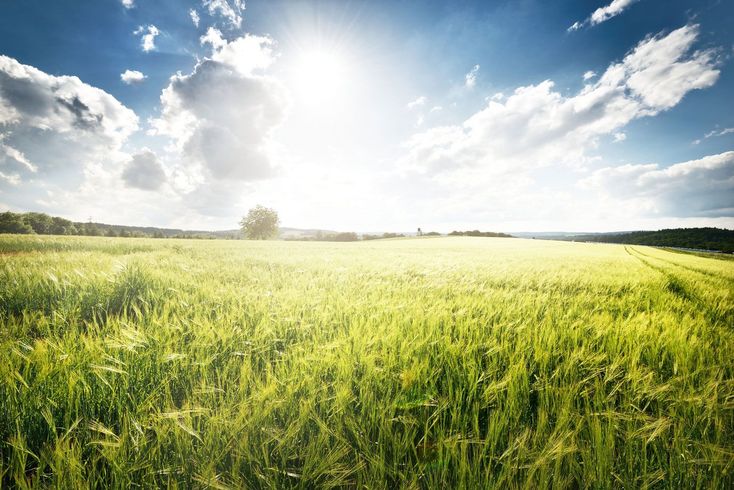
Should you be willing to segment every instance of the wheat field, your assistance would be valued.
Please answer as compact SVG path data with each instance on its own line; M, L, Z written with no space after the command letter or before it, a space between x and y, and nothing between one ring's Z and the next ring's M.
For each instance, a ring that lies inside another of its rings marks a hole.
M0 238L0 486L11 488L167 487L180 488L732 488L734 480L734 262L645 247L511 239L452 237L341 243L217 241L7 236Z

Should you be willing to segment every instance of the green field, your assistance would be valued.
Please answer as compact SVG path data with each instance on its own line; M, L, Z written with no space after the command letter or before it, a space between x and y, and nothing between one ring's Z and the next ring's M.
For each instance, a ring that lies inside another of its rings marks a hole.
M467 237L340 243L212 241L4 236L0 246L0 487L75 487L284 488L733 488L734 475L734 261L633 246Z

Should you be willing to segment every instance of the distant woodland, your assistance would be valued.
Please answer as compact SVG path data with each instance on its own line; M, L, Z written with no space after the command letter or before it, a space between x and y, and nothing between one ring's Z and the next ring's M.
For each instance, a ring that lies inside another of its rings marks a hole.
M34 212L24 213L2 212L0 216L0 233L51 235L74 235L120 237L177 238L212 239L242 239L240 230L212 231L198 231L164 228L117 225L89 222L75 222L62 218ZM592 242L628 244L715 251L729 253L734 253L734 230L714 228L703 228L665 229L657 231L640 231L620 233L605 233L556 237L548 238ZM399 233L361 234L353 232L328 232L317 230L308 235L283 237L287 240L308 241L334 241L338 242L398 238L407 236ZM511 238L510 234L473 230L469 231L452 231L448 236L493 237ZM442 236L436 232L427 232L422 236Z
M174 238L198 238L203 239L226 238L232 239L241 237L239 230L218 232L196 231L151 227L145 227L117 225L89 222L75 222L62 218L35 212L24 213L2 212L0 216L0 233L32 234L45 235L71 235L94 236L123 237Z
M707 227L701 228L666 229L656 231L639 231L615 234L578 235L569 238L578 241L613 243L667 247L684 248L734 253L734 230Z

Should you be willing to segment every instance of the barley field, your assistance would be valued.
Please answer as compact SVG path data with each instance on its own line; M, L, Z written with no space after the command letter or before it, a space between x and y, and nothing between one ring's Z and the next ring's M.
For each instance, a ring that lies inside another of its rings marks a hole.
M167 487L172 488L733 488L734 478L734 262L645 247L510 239L454 237L339 243L214 241L7 236L0 238L0 487L5 488Z

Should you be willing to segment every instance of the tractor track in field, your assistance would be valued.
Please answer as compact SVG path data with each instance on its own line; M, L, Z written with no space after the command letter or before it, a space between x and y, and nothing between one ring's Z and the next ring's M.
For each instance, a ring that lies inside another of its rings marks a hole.
M653 258L630 247L625 246L624 248L627 253L638 260L646 266L652 269L666 277L668 281L666 288L668 292L680 298L702 305L703 303L684 283L684 281L678 276L662 267L653 264L644 258L643 257Z
M642 257L654 259L657 258L645 254L631 247L625 246L625 250L630 256L634 257L648 267L663 275L667 280L665 287L666 292L677 297L685 300L694 306L714 324L721 322L725 325L731 325L731 319L733 311L729 310L722 313L718 313L710 310L707 303L700 295L696 287L674 273L662 267L653 264L648 260ZM714 279L710 275L699 272L704 275L710 280Z
M714 281L723 281L730 287L734 288L734 280L724 275L684 265L668 260L646 254L630 246L625 246L625 251L631 256L636 258L649 267L667 276L680 280L682 279L663 267L656 265L645 259L658 260L672 266L703 276L703 280Z
M682 278L673 272L664 268L651 263L643 257L650 259L656 259L658 258L643 253L631 247L623 247L627 253L641 262L646 266L663 275L667 280L665 287L666 292L680 298L695 304L700 309L706 311L708 303L702 297L698 288L695 284ZM731 318L734 310L729 310L724 312L720 315L712 312L707 312L706 314L712 322L716 323L722 320L726 326L731 324ZM717 275L704 273L704 272L693 270L691 271L702 275L710 281L716 281ZM661 259L665 263L673 266L680 265ZM689 270L689 267L681 266L682 269Z
M708 271L694 267L681 264L671 260L646 254L636 249L633 249L635 253L651 259L659 260L673 266L681 268L691 272L697 273L708 277L722 280L730 284L730 285L734 284L734 279L731 278L719 273Z

